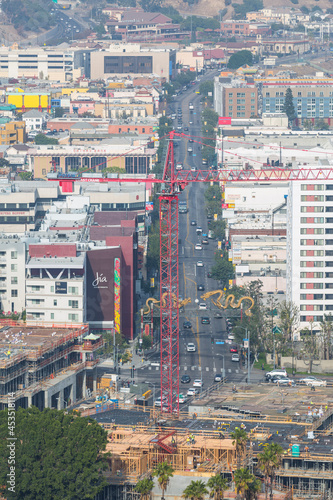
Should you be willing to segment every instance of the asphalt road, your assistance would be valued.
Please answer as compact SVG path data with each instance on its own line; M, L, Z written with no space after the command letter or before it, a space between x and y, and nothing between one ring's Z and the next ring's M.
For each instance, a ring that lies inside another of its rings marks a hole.
M203 390L213 384L215 375L221 373L224 367L226 377L233 382L240 382L245 379L247 374L244 367L238 362L231 362L230 345L226 343L227 337L225 319L215 319L214 314L219 310L208 299L207 304L208 310L199 310L198 302L205 302L200 298L203 292L197 290L197 284L203 284L206 291L219 289L216 281L206 275L214 263L214 253L217 249L217 241L209 239L209 245L202 245L202 250L195 250L195 244L201 242L202 236L197 235L196 228L201 227L204 233L208 233L208 222L205 211L205 202L204 193L207 187L207 183L191 183L179 197L179 201L187 201L188 213L179 215L179 295L184 298L191 298L191 303L185 306L184 311L180 313L179 324L180 380L183 374L188 374L191 378L191 382L185 385L181 384L180 392L186 392L195 379L203 379ZM201 130L201 112L200 95L195 93L199 87L199 83L192 86L175 99L169 107L168 114L177 113L178 108L182 108L182 133L192 137L193 143L189 143L189 138L176 139L175 160L182 162L184 170L188 170L195 166L197 170L208 168L202 166L202 160L200 146L196 141L200 142ZM148 380L159 388L160 376L160 367L154 365L159 363L159 352L149 359L153 364L137 370L136 375L137 382ZM186 346L190 341L196 345L196 352L187 352ZM201 81L212 79L216 72L212 71L201 77ZM192 329L183 328L183 321L191 321ZM201 324L201 317L210 317L210 324ZM197 260L203 260L203 267L197 267ZM193 103L194 111L189 111L189 102ZM197 226L190 225L192 220L196 220ZM193 147L193 152L188 152L188 145ZM175 128L179 123L178 118L175 119Z

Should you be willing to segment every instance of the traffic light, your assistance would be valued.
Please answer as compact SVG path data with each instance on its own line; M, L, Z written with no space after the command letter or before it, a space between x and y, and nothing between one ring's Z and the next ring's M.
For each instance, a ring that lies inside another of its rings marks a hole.
M135 367L136 366L132 365L131 370L131 378L134 379L135 373Z
M211 344L214 344L214 339L215 338L211 337Z

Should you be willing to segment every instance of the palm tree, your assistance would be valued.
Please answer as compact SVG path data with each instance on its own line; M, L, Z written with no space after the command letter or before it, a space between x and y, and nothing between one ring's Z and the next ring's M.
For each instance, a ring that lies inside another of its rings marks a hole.
M220 474L215 474L217 475L213 476L208 480L207 485L210 489L210 497L215 499L213 500L223 500L224 496L224 491L228 489L228 483L227 479L222 477Z
M153 472L152 476L157 477L158 483L162 491L162 495L161 500L165 500L164 498L164 494L168 486L171 477L173 477L174 470L168 462L159 462Z
M253 475L253 481L249 484L249 488L246 493L246 499L249 500L255 500L257 497L257 493L261 491L261 481Z
M234 431L230 434L233 440L232 444L236 446L237 466L238 470L240 467L240 463L245 453L246 448L246 444L248 440L248 438L247 434L244 429L243 429L236 427Z
M234 480L237 493L237 497L239 494L241 498L245 500L247 498L247 494L253 484L253 483L256 479L254 475L250 473L249 469L245 468L240 468L235 471L234 476Z
M141 496L142 500L148 500L150 497L151 492L153 488L154 484L152 480L148 478L145 478L137 483L134 489L139 493L141 494Z
M204 498L208 493L205 483L201 480L194 481L192 480L190 484L184 489L182 497L186 499L197 500L203 500Z
M276 469L280 466L282 460L282 456L284 451L282 447L276 443L270 443L263 452L258 455L258 463L261 470L263 471L265 479L265 486L266 500L268 499L268 482L270 478L270 496L271 500L273 499L273 483Z

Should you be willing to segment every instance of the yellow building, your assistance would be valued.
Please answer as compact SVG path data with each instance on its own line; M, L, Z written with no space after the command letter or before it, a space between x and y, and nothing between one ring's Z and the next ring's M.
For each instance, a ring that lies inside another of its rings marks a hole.
M13 121L0 126L0 145L11 145L19 143L26 143L26 136L25 121Z
M50 93L37 93L39 92L30 93L18 90L14 92L6 92L6 103L16 105L17 110L28 111L32 109L36 109L42 111L49 111L50 107Z

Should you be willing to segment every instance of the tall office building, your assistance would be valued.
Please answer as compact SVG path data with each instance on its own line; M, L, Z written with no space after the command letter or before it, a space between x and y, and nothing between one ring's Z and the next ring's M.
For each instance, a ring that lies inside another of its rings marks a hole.
M314 329L318 330L318 323L324 319L326 315L333 314L333 181L318 180L314 181L291 181L288 198L287 222L287 300L295 303L300 308L300 329L307 327L314 321Z

